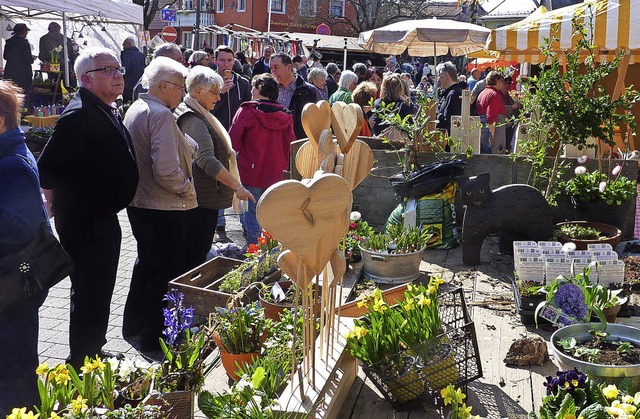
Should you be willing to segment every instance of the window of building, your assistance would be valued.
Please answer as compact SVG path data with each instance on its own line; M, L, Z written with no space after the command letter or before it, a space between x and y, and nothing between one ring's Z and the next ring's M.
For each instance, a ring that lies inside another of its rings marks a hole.
M240 11L246 11L246 0L237 0L237 10Z
M336 17L344 17L345 13L344 14L345 6L345 0L330 0L329 7L329 16Z
M216 10L219 14L220 13L224 12L224 0L217 0L216 6Z
M280 13L284 14L286 11L286 0L270 0L271 4L271 11L274 13Z
M185 10L192 10L193 8L193 0L183 0L182 5L182 9Z
M300 14L303 16L316 16L316 0L300 0Z

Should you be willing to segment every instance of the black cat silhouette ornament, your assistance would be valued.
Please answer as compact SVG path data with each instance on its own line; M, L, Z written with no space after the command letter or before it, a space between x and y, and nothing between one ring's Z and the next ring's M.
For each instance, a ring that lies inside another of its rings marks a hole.
M547 202L538 190L528 185L522 184L505 185L492 191L489 184L490 176L487 172L477 176L466 178L458 178L457 182L460 189L465 210L463 222L462 241L463 263L467 265L477 265L481 263L480 254L482 245L487 235L491 233L499 233L500 243L500 251L510 253L513 240L546 240L552 235L553 227L551 210Z

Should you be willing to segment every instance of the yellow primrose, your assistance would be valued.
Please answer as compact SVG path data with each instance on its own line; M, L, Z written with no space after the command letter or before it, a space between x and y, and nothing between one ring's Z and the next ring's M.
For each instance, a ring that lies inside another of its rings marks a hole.
M623 403L631 404L634 403L634 398L632 396L628 395L624 395L621 400L622 400Z
M620 408L621 406L621 402L618 400L614 400L611 404L612 407Z
M603 395L608 399L614 399L618 397L618 390L616 386L617 385L612 384L607 386L602 390Z
M88 407L86 403L87 399L82 398L82 396L78 396L77 399L72 400L69 406L68 406L75 415L81 414L84 410L88 409Z
M634 404L640 404L640 392L639 392L635 393L635 394L633 398L634 400Z
M575 414L570 413L566 413L565 415L564 413L563 419L576 419L576 418Z
M622 418L626 417L626 416L625 412L621 409L617 407L610 406L606 406L605 409L609 415L610 415L615 418Z
M44 376L49 370L48 363L46 362L44 362L37 367L35 373L39 376Z
M624 402L621 406L622 409L629 415L633 415L636 411L637 410L635 406L631 404L625 403Z

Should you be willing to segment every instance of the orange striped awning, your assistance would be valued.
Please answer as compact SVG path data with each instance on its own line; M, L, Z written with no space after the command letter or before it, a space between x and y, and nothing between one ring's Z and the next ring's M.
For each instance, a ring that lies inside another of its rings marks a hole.
M577 41L573 34L571 22L574 17L584 24L589 36L596 48L597 60L606 60L621 50L630 51L632 63L640 58L633 55L640 55L640 0L588 0L579 4L551 11L539 10L522 21L493 30L488 40L486 50L498 51L500 59L536 63L543 61L541 49L545 39L556 38L551 46L552 50L559 53L575 46Z

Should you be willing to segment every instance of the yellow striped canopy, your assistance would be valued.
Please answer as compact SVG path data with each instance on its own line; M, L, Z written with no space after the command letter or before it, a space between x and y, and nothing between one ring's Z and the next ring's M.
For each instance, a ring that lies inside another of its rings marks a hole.
M640 53L640 0L587 0L582 3L551 11L539 10L522 21L493 30L487 42L486 49L498 52L501 59L522 62L538 63L544 60L540 50L544 39L554 36L558 39L550 46L553 51L560 52L574 47L577 40L573 38L572 22L573 16L577 17L578 21L585 24L589 39L593 39L593 43L596 47L596 56L598 60L606 60L622 49L631 52L631 63L639 59L635 55Z

